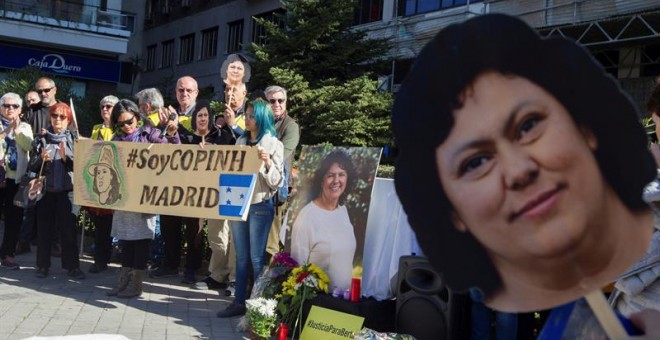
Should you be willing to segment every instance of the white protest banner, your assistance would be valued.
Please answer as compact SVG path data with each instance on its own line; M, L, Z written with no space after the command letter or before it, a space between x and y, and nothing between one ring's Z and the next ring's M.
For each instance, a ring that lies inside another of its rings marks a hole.
M74 152L74 203L78 205L146 213L205 218L240 220L243 214L220 215L221 208L220 175L224 178L239 175L252 175L258 172L263 163L258 158L256 148L243 146L191 145L158 144L117 142L102 142L91 140L80 140L75 143ZM244 201L248 206L251 197L245 197Z

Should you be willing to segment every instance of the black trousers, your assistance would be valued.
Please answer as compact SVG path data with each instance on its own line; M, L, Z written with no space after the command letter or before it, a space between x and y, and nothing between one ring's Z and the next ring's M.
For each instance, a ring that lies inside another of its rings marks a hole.
M122 267L128 267L139 270L145 270L148 262L151 239L142 239L138 240L120 240L121 251L121 263Z
M97 214L96 212L88 211L88 215L95 227L94 242L95 247L94 250L94 263L98 265L104 266L109 263L112 252L112 238L110 235L111 233L113 214Z
M13 204L13 198L18 188L18 184L12 179L7 179L5 188L0 189L0 203L4 218L4 233L2 245L0 247L0 259L4 259L6 257L12 257L15 255L16 247L19 237L23 218L23 209L18 207Z
M51 249L53 241L58 230L60 238L62 255L61 258L62 268L69 270L79 268L79 261L76 226L76 218L72 211L72 203L67 192L46 192L43 197L37 204L36 208L37 216L37 268L50 268L51 264Z
M185 269L196 270L201 269L202 257L202 229L199 225L199 219L185 217L165 215L161 215L160 220L161 232L165 245L165 258L164 265L168 268L178 268L180 263L182 247L182 225L185 229L186 243L187 244Z

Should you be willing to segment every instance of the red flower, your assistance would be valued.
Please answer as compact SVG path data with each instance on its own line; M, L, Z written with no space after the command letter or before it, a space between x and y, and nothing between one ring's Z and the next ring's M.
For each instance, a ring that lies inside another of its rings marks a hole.
M309 274L308 272L304 272L300 274L299 274L297 278L296 277L296 282L297 284L301 282L308 276L309 276Z

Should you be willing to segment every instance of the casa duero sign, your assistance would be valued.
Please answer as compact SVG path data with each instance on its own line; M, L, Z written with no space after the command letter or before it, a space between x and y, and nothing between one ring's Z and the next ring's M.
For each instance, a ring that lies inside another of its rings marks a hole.
M0 48L3 52L3 56L0 60L0 67L15 69L19 69L29 66L37 68L46 73L69 77L104 81L111 82L119 82L121 70L121 63L117 61L49 51L18 46L0 43Z

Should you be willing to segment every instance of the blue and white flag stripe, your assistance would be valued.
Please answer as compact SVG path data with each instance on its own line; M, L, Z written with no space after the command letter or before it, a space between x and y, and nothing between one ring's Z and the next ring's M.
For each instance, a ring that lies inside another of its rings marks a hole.
M222 174L219 176L220 192L219 215L227 217L235 217L243 219L247 212L251 198L251 194L254 188L256 181L256 175L254 174L245 175L241 174Z

